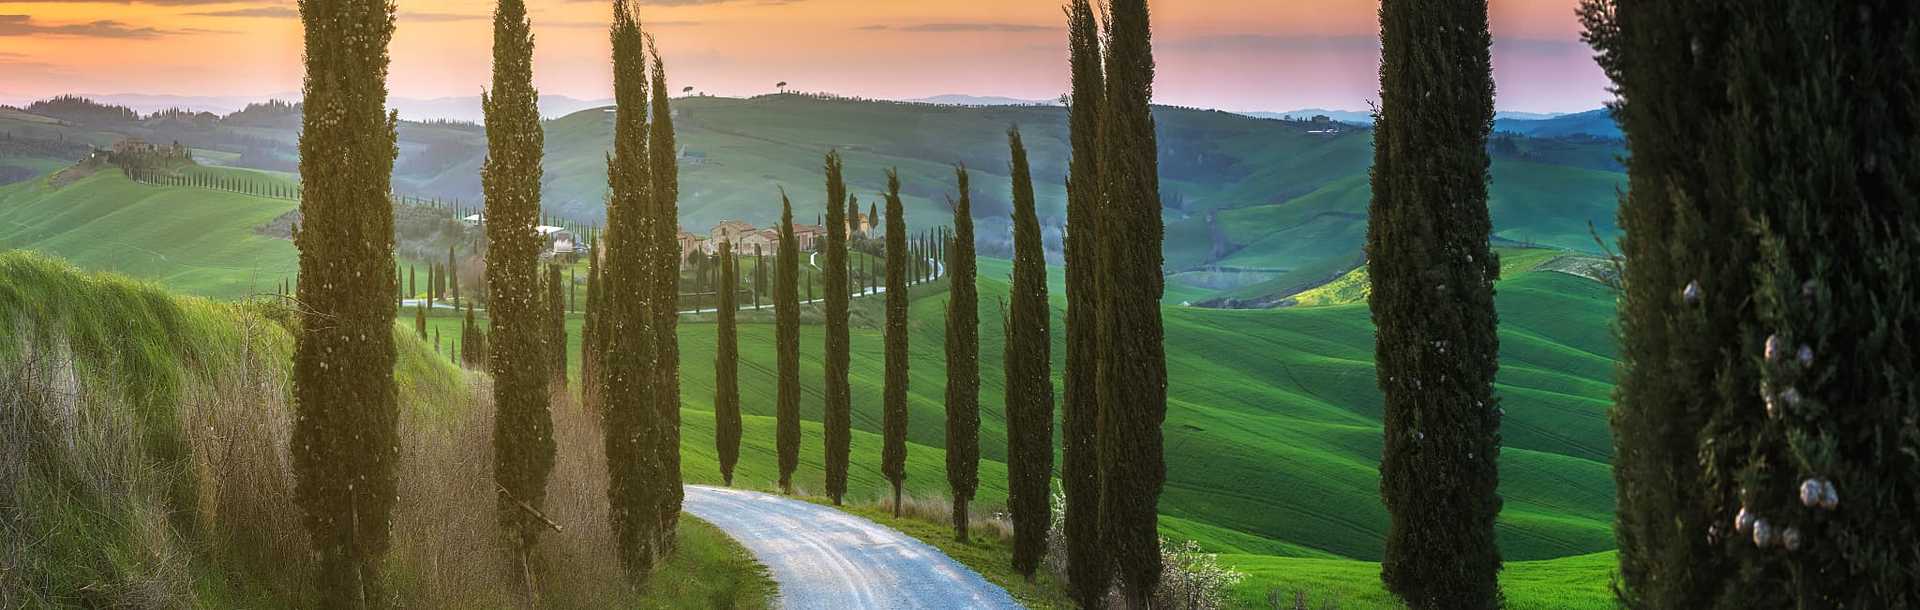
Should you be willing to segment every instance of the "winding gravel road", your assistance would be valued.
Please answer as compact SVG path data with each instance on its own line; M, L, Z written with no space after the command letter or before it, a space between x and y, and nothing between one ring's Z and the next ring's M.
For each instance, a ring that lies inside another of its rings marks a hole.
M779 603L783 608L843 610L931 608L1022 608L1007 592L931 546L899 532L832 508L762 493L698 486L686 487L685 511L720 528L768 567L779 588Z

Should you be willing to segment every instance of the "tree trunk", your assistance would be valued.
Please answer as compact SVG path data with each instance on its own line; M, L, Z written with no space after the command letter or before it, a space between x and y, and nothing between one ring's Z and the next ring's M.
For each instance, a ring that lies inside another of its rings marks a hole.
M956 530L956 540L963 542L968 542L968 530L969 520L967 510L967 501L964 499L956 498L954 502L953 517Z
M901 516L901 507L902 489L900 483L896 482L893 485L893 515L896 519Z

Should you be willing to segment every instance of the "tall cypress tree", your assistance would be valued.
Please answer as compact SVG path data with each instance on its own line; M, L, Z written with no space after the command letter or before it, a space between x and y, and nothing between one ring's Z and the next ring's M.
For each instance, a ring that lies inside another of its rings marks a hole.
M1382 103L1377 122L1367 251L1372 287L1369 300L1377 330L1377 375L1384 399L1381 494L1391 519L1382 564L1382 582L1413 608L1493 608L1502 604L1497 579L1501 564L1494 528L1501 502L1498 496L1499 413L1493 391L1498 351L1493 293L1500 266L1489 246L1491 223L1486 203L1493 90L1486 1L1386 0L1380 12L1382 49Z
M722 275L717 318L715 413L716 446L721 473L726 486L732 486L734 469L738 459L742 430L738 378L738 339L736 323L737 311L738 261L732 252L730 242L722 241L719 247Z
M657 488L655 518L659 521L656 548L663 554L675 548L675 533L684 493L680 473L680 422L679 353L677 341L680 252L678 246L678 151L663 61L653 39L648 37L648 49L652 62L650 143L650 169L652 177L651 238L652 315L656 349L651 393L658 431L653 444L659 462L653 480Z
M495 11L493 88L482 97L490 148L481 173L486 199L491 336L502 349L492 350L489 360L495 402L494 461L499 517L517 553L524 558L545 526L534 512L542 506L555 451L549 405L547 313L544 309L538 258L542 242L533 230L538 218L543 139L532 81L533 37L523 0L500 0Z
M1031 580L1045 554L1051 518L1051 484L1053 460L1053 389L1051 377L1051 336L1045 260L1030 167L1018 128L1009 131L1015 256L1010 298L1012 305L1005 327L1005 404L1008 433L1008 506L1014 526L1015 540L1013 558L1014 569Z
M1920 316L1913 265L1920 240L1920 173L1914 172L1920 134L1920 13L1907 3L1761 2L1738 12L1710 2L1623 3L1590 0L1581 7L1588 37L1621 97L1612 106L1629 143L1629 189L1620 206L1626 286L1621 309L1622 367L1613 414L1622 595L1630 607L1806 608L1909 607L1920 603L1920 579L1910 567L1920 560L1910 515L1920 508L1919 376Z
M544 341L546 347L547 363L550 383L553 389L564 392L567 387L568 349L567 314L565 308L565 296L560 266L556 264L548 267L547 295L544 301L547 311Z
M449 274L450 289L453 305L457 310L460 305L460 293L458 280L457 263L454 252L454 247L450 245L448 248L448 260L447 267Z
M978 488L979 434L978 314L969 177L963 165L955 170L959 197L953 204L953 220L956 232L956 243L947 262L952 271L946 315L946 470L953 502L953 518L957 540L968 540L968 505Z
M1067 300L1064 387L1061 422L1062 484L1065 498L1064 533L1066 537L1068 583L1074 599L1086 608L1097 608L1106 597L1111 577L1109 558L1102 549L1100 539L1100 471L1097 421L1099 417L1098 369L1100 342L1099 232L1102 186L1099 174L1099 127L1104 88L1100 32L1090 0L1074 0L1068 9L1072 84L1069 112L1070 141L1072 149L1067 190L1068 230L1064 241Z
M886 296L884 336L885 362L883 398L883 443L881 472L893 487L893 510L895 518L901 515L902 488L906 479L906 438L908 427L909 356L908 351L908 298L903 279L890 270L888 278L889 290ZM903 206L900 194L901 187L897 169L888 169L887 174L888 189L885 198L890 215L890 219L887 246L890 263L903 255L905 229L903 217L897 213ZM899 267L889 264L891 270Z
M589 275L581 347L581 385L582 401L589 409L598 410L600 391L599 363L602 356L600 326L603 277L600 270L599 243L596 239L589 255Z
M778 376L776 411L776 444L780 487L784 493L792 494L792 475L797 466L800 440L799 405L800 398L798 332L799 319L798 286L798 252L792 230L792 206L783 190L779 248L775 258L778 270L775 286L776 332L776 345Z
M762 309L762 296L765 292L765 288L767 281L767 275L764 254L760 245L756 244L754 254L755 259L754 300L754 307L756 311Z
M1103 542L1115 561L1115 572L1131 607L1146 607L1159 581L1161 568L1157 530L1157 502L1165 477L1161 428L1166 414L1166 368L1159 302L1164 290L1162 250L1163 230L1159 192L1156 137L1150 107L1155 74L1147 0L1116 0L1111 4L1101 138L1104 221L1099 228L1102 248L1099 264L1106 297L1102 303L1102 366L1099 387Z
M326 607L362 608L384 604L380 562L389 545L389 513L396 495L397 391L392 372L397 357L391 331L398 312L386 302L394 281L393 210L387 199L395 157L397 117L385 111L388 46L393 33L394 5L380 0L309 0L298 5L305 34L302 136L299 140L303 221L294 237L300 251L298 291L302 318L295 340L293 395L297 415L291 439L296 499L318 563L318 590Z
M652 331L647 243L650 237L651 177L648 154L648 83L644 36L630 0L615 0L611 34L616 102L614 151L609 158L608 242L602 280L608 284L602 295L602 321L596 333L604 344L599 373L609 475L610 518L624 567L632 580L643 583L659 560L654 544L658 539L656 509L658 463L656 414L647 394L657 335Z
M850 364L849 310L850 290L847 271L848 237L845 218L842 213L848 197L844 181L841 157L836 150L826 155L825 166L827 198L826 207L826 266L824 275L825 309L825 370L823 414L827 494L837 506L846 492L851 437L849 369Z

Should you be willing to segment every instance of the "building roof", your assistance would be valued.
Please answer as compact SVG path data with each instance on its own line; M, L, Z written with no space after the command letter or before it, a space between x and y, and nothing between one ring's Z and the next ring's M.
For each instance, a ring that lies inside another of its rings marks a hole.
M534 227L537 234L544 236L552 235L558 233L567 233L568 231L561 227L547 226L543 226Z

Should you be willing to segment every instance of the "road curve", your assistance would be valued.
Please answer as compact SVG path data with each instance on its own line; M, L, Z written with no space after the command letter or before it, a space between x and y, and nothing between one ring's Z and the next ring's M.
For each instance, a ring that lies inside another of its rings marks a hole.
M779 605L784 608L844 610L877 609L1022 608L1007 592L933 547L894 530L832 508L763 493L687 485L684 508L689 513L716 526L747 549L768 568L779 587Z

